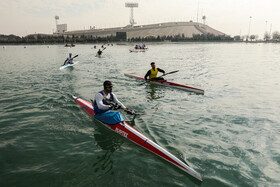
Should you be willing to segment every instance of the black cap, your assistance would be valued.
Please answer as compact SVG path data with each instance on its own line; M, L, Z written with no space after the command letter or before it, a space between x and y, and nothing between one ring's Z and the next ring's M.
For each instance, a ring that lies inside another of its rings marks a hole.
M113 86L112 84L111 81L106 80L106 82L105 80L103 84L104 88L114 87Z
M155 62L151 62L151 65L155 64Z

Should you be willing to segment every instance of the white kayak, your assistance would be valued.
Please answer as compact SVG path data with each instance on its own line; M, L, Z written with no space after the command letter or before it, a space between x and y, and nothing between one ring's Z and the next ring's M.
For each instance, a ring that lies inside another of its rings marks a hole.
M148 49L146 48L142 49L138 49L132 48L134 49L129 49L130 52L144 52Z
M61 70L66 68L69 67L76 65L76 64L80 62L78 61L73 61L73 64L71 64L67 63L67 64L60 67L59 69Z

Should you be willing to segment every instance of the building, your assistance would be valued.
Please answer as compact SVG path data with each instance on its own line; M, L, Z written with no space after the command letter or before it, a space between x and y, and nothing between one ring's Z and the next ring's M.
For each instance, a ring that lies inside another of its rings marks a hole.
M212 28L204 24L195 22L167 22L169 23L164 23L145 25L134 26L118 27L114 28L94 29L87 30L67 31L61 34L66 37L68 36L71 37L73 36L78 37L84 36L87 37L102 37L113 36L117 37L119 36L123 39L128 40L132 38L139 38L137 37L144 38L154 37L171 36L182 35L187 38L191 38L195 35L211 34L215 36L226 36L226 34Z

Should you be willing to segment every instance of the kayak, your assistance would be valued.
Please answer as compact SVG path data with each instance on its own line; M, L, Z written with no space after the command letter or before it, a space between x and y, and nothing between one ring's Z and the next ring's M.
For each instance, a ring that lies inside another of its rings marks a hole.
M192 92L194 92L198 94L204 94L204 90L188 86L172 82L166 80L163 80L159 81L150 81L150 83L152 83L160 85L168 86L180 89L186 90ZM128 76L129 77L138 78L136 79L146 80L142 77L130 74L125 73L124 75Z
M77 64L78 63L80 62L78 61L73 61L73 64L69 64L69 63L65 65L60 67L60 71L61 70L65 68L73 66Z
M75 45L73 44L65 44L65 47L75 47Z
M167 161L176 166L185 172L194 177L200 181L202 181L202 179L199 173L198 173L188 165L183 162L166 150L138 131L132 127L124 121L120 122L116 124L110 125L100 121L97 119L100 122L106 127L111 130L119 134L125 138L152 152ZM93 108L92 103L89 102L78 97L72 96L77 103L78 104L90 115L94 118L95 113Z
M148 49L143 48L145 49L129 49L130 52L144 52Z

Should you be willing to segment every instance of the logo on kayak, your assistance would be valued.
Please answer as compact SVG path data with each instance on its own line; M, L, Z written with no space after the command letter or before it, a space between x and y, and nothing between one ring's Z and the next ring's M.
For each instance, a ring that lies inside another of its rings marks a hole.
M116 132L123 136L127 138L128 133L124 132L124 131L117 128L116 127L115 132Z

